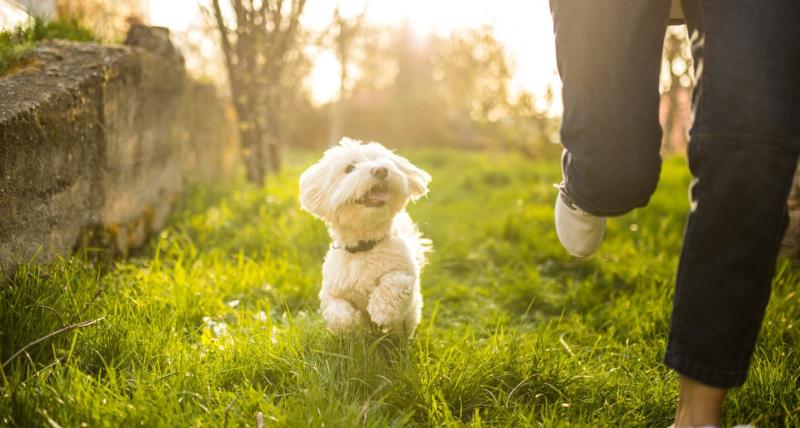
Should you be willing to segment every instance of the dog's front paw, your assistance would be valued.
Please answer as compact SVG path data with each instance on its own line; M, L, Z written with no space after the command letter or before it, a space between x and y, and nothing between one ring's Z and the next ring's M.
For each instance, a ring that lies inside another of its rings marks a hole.
M358 326L362 315L347 301L337 299L330 302L323 308L323 316L327 323L328 328L335 334L337 334L352 330Z
M372 321L379 326L392 328L401 325L409 308L410 300L413 292L414 276L401 272L390 272L382 277L379 285L370 296L368 304L367 311Z
M376 290L370 297L367 309L371 321L382 327L394 328L402 323L405 317L408 306L410 296L405 291L398 293L386 293L385 290Z
M398 323L402 319L398 305L394 302L388 302L373 295L368 304L367 311L372 322L382 327L389 327Z

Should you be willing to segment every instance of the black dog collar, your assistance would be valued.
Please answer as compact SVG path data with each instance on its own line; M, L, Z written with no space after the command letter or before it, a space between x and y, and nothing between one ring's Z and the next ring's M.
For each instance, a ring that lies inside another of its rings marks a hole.
M373 249L374 247L385 239L385 237L378 239L368 240L364 240L358 241L355 246L345 246L344 249L350 253L353 254L361 252L365 252ZM334 249L338 249L342 247L337 247L335 243L332 245Z

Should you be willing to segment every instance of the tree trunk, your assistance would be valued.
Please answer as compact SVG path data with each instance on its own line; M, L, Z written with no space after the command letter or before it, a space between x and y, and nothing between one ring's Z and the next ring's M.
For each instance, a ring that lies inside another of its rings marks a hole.
M266 139L266 151L268 154L268 162L271 173L276 173L280 172L282 163L281 149L277 138L267 134Z
M254 126L249 128L240 129L239 135L242 148L242 155L246 170L246 174L248 181L257 185L262 185L266 176L266 172L263 152L262 148L263 138Z
M236 25L233 29L226 26L219 0L212 0L211 6L220 38L233 99L237 114L244 162L246 167L248 180L258 185L262 185L267 174L280 171L281 163L280 142L282 141L280 100L283 95L281 78L285 70L287 53L296 48L299 19L303 12L307 0L291 0L290 11L285 10L283 0L264 0L260 3L232 0L231 4L236 18Z
M268 172L276 174L280 172L282 163L281 148L281 142L283 138L281 123L284 119L281 114L281 99L279 94L272 93L267 100L267 111L265 118L263 149L265 156L266 165L269 167ZM278 80L279 71L270 77ZM279 87L275 91L280 91Z

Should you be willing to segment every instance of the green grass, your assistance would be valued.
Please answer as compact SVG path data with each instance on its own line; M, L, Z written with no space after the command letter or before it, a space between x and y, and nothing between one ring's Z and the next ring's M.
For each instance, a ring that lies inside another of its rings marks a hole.
M49 21L39 18L35 18L30 25L24 25L13 30L0 32L0 75L22 59L34 46L39 41L53 39L60 39L78 41L92 41L96 39L91 32L75 19L58 19Z
M424 321L411 343L369 332L336 338L327 332L317 310L321 260L329 244L324 226L298 209L296 181L309 156L260 189L236 180L224 186L194 189L185 197L170 224L138 257L97 266L79 255L44 267L24 267L0 291L0 356L3 360L33 340L74 322L102 318L96 325L70 331L32 347L3 370L0 382L0 425L25 426L255 426L255 413L263 412L267 426L669 426L673 417L677 376L659 364L667 337L673 280L687 206L688 175L683 157L667 161L660 186L649 207L612 221L602 251L586 261L574 261L561 250L552 230L552 184L560 179L556 153L531 161L514 155L429 150L404 153L434 175L430 197L409 208L425 234L433 240L436 248L423 274ZM754 422L760 426L800 426L800 306L796 303L800 271L782 260L747 385L730 395L724 416L726 424Z

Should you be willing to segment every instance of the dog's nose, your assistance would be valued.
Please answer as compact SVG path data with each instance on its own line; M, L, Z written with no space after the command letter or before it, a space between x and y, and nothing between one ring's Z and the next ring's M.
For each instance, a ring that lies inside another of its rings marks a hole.
M388 174L388 169L385 167L376 167L372 168L371 173L374 177L382 179L386 178Z

